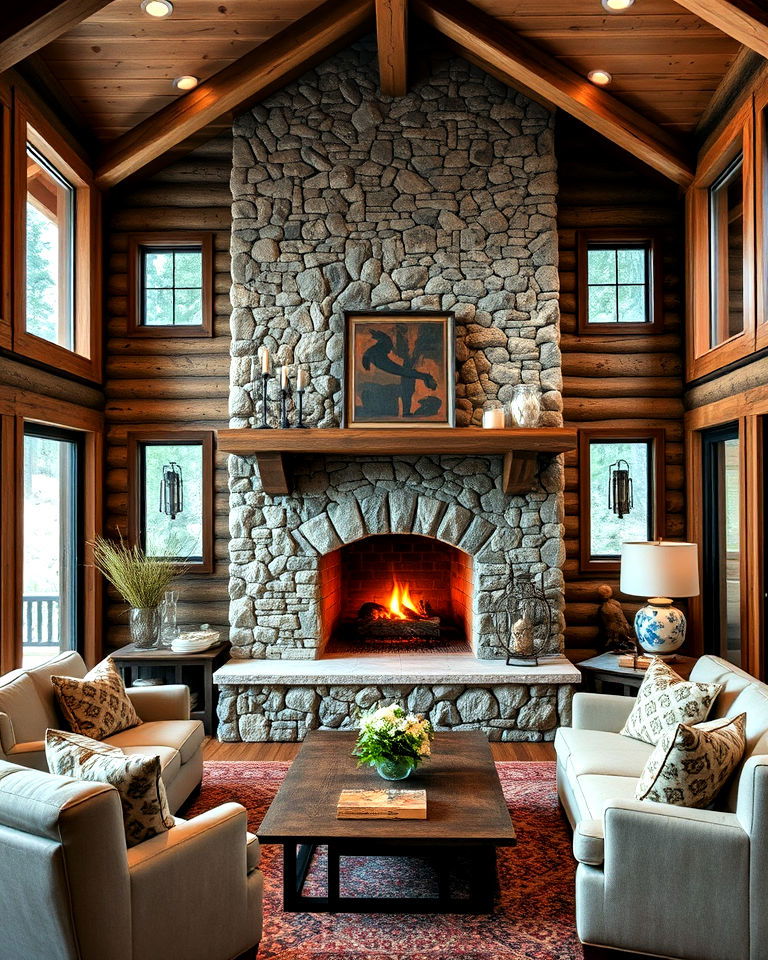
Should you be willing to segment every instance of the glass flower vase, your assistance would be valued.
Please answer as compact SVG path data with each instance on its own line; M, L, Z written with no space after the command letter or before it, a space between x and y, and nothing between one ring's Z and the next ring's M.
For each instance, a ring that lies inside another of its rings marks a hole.
M160 608L161 616L159 635L157 646L163 649L171 649L173 642L179 637L179 629L177 623L177 609L178 591L166 591L163 601Z
M403 780L409 777L414 768L412 760L408 758L401 758L394 760L382 760L375 763L375 768L379 776L386 780L392 781Z
M143 649L153 648L157 642L160 625L160 613L158 607L148 608L131 608L129 612L129 627L131 640L136 648Z

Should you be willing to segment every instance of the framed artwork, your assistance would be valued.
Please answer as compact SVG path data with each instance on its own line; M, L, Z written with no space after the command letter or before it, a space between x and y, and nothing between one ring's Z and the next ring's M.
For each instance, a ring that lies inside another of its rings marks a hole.
M453 427L455 420L455 339L453 314L428 312L398 313L377 312L346 314L343 425L349 427L388 427L405 425L419 427Z

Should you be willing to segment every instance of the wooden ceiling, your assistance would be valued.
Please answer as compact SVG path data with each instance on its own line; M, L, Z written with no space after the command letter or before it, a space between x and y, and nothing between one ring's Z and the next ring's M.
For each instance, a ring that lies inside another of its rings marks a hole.
M204 80L264 43L281 30L319 6L322 0L174 0L173 16L159 21L141 12L139 0L115 0L43 48L40 55L96 136L103 141L112 140L179 97L170 84L174 77L189 73ZM595 0L473 0L474 4L581 75L598 66L613 73L612 94L670 132L691 133L741 45L673 0L638 0L627 12L610 14Z

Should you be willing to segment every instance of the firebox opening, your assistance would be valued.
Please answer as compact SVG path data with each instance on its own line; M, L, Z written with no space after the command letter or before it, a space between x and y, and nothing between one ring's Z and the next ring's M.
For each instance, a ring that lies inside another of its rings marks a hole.
M470 650L471 643L472 601L472 558L457 548L431 537L408 535L375 535L356 541L322 557L319 565L320 627L320 655L354 655L365 652L398 652L404 650L450 652Z

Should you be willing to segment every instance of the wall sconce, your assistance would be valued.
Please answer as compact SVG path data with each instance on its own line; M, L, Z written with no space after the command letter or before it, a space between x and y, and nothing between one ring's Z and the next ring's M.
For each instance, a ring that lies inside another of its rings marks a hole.
M629 514L633 506L633 482L630 474L628 461L620 459L609 467L609 507L620 519Z
M173 519L184 510L183 484L182 469L177 463L172 462L163 466L160 490L160 498L159 511Z

